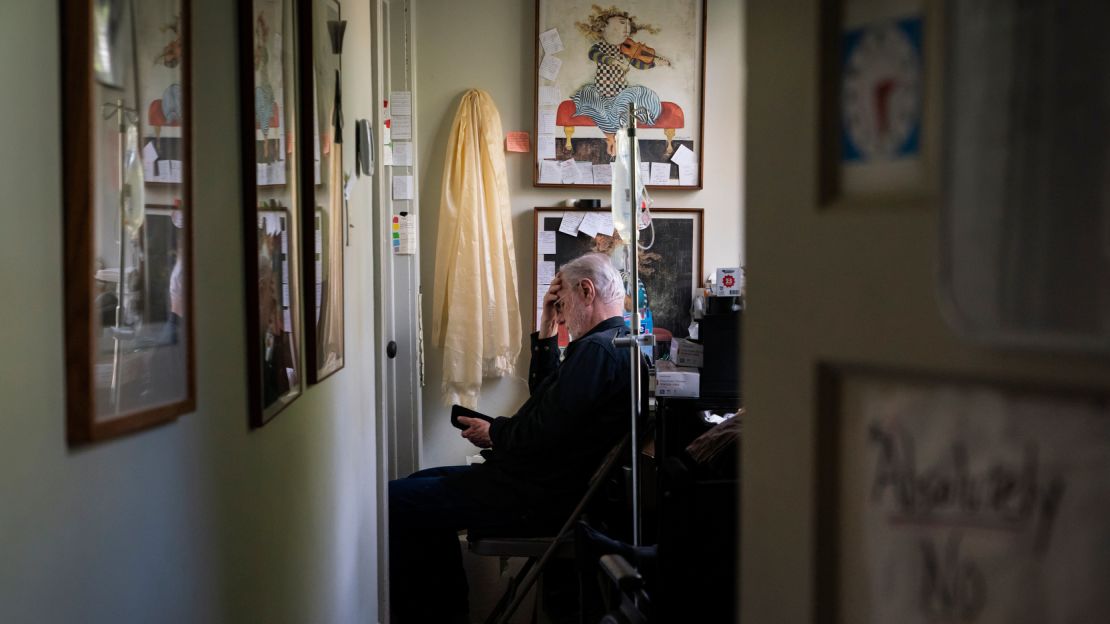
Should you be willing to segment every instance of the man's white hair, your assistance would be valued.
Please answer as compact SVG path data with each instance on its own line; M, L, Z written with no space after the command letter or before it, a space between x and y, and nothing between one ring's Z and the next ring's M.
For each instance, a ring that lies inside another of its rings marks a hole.
M584 279L590 279L595 288L598 300L605 304L613 304L624 301L625 289L623 278L613 265L609 256L601 253L587 253L563 265L560 270L563 280L567 287L572 288L578 285Z

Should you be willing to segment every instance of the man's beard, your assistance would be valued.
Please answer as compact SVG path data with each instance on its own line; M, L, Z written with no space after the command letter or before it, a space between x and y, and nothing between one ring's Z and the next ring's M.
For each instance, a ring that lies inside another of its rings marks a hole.
M570 340L574 340L587 332L591 328L586 326L589 320L587 311L576 305L570 312L565 322L566 327Z

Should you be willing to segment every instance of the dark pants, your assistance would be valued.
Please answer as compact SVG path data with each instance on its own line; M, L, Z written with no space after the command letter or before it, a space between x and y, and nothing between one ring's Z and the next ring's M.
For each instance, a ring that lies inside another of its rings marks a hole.
M483 505L447 484L444 477L457 472L479 470L479 466L452 466L421 470L403 479L389 482L390 583L393 620L399 624L431 622L466 622L468 611L468 589L458 541L458 531L465 529L480 529L489 533L515 528L522 514L510 505L500 506Z

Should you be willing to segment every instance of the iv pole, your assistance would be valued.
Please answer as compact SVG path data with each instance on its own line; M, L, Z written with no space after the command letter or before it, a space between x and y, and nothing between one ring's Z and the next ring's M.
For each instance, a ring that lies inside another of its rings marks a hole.
M629 140L629 179L628 202L631 208L629 249L626 258L630 263L629 274L632 302L630 336L614 339L614 345L629 348L631 365L631 481L633 546L642 546L639 459L639 421L641 414L641 395L640 386L642 382L640 364L642 346L654 346L654 335L642 333L638 271L638 233L640 221L640 201L637 193L639 169L637 161L638 148L636 134L635 103L629 103L628 113L629 123L627 131Z

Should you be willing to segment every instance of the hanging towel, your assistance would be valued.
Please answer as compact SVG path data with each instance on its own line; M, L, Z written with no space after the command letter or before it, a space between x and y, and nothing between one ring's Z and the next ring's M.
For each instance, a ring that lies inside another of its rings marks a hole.
M511 376L521 345L521 330L510 204L500 117L492 98L482 90L469 90L464 94L453 122L445 160L436 250L432 335L433 344L443 348L443 399L446 404L457 403L476 410L483 377Z

